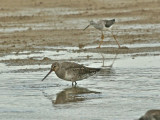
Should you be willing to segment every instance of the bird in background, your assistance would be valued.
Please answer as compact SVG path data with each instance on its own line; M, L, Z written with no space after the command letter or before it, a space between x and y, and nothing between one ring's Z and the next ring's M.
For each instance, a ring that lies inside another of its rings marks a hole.
M107 30L111 32L111 33L119 48L120 48L120 45L116 39L116 37L115 37L110 29L115 22L115 19L111 19L113 20L100 20L97 22L92 21L94 20L90 21L90 24L83 30L85 30L90 26L92 26L97 29L101 31L101 40L99 44L99 47L97 48L100 48L102 43L103 43L104 37L103 31Z
M146 115L144 115L137 120L160 120L160 110L156 109L157 110L149 110L144 114Z
M76 82L77 81L85 79L95 74L102 69L100 68L94 68L86 67L82 65L72 62L56 62L52 64L51 67L50 71L49 72L42 80L43 81L50 73L54 71L57 76L62 79L67 81L71 81L72 83L72 87L74 84L75 83L75 87L77 83Z

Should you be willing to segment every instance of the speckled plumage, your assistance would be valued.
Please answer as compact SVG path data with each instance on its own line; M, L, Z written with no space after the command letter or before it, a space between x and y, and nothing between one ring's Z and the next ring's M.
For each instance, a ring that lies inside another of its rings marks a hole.
M56 62L52 64L51 69L47 75L42 79L42 81L53 71L55 71L55 74L60 78L67 81L71 81L72 82L72 86L74 81L76 85L76 81L81 80L88 78L88 77L93 75L97 72L100 71L100 68L94 68L86 67L82 65L72 62Z

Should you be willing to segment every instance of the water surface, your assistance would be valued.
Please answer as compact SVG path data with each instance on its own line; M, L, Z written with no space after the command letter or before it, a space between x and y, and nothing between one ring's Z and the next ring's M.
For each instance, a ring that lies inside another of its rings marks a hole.
M124 57L121 59L116 59L112 67L103 67L102 71L94 76L82 81L78 81L78 85L76 88L72 88L71 83L67 81L61 80L53 73L43 82L41 80L46 74L50 70L50 65L45 67L48 67L48 71L27 72L10 72L14 67L22 69L22 66L13 66L8 67L3 64L1 64L0 73L1 77L0 92L0 117L4 119L47 119L59 119L64 120L73 119L102 120L132 120L138 118L142 115L149 109L158 109L160 105L159 103L160 95L159 93L160 89L160 84L159 80L160 76L160 68L159 66L160 56L143 56L141 57L137 57L133 59L130 57ZM100 67L103 65L99 62L93 61L85 61L80 62L83 64L94 67ZM113 59L105 62L105 64L112 63ZM8 68L8 70L4 72L4 66Z

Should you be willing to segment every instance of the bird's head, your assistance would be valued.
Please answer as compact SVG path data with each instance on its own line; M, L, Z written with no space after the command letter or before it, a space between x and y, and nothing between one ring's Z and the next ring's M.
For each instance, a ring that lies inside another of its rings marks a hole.
M90 22L89 20L89 25L87 27L83 29L83 31L87 29L90 25L94 25L94 21L92 19Z
M91 24L89 25L93 25L94 23L94 21L92 20L88 22Z
M48 75L53 71L57 71L59 68L59 64L60 63L56 62L52 64L51 67L50 71L48 73L42 80L42 81L47 78Z
M59 63L57 62L53 63L51 66L51 70L53 71L57 71L59 68Z

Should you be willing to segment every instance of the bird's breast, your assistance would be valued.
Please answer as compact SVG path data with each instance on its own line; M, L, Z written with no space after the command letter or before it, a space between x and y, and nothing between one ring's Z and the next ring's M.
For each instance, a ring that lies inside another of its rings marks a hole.
M72 81L74 77L74 75L68 71L65 72L65 78L64 76L65 80Z

